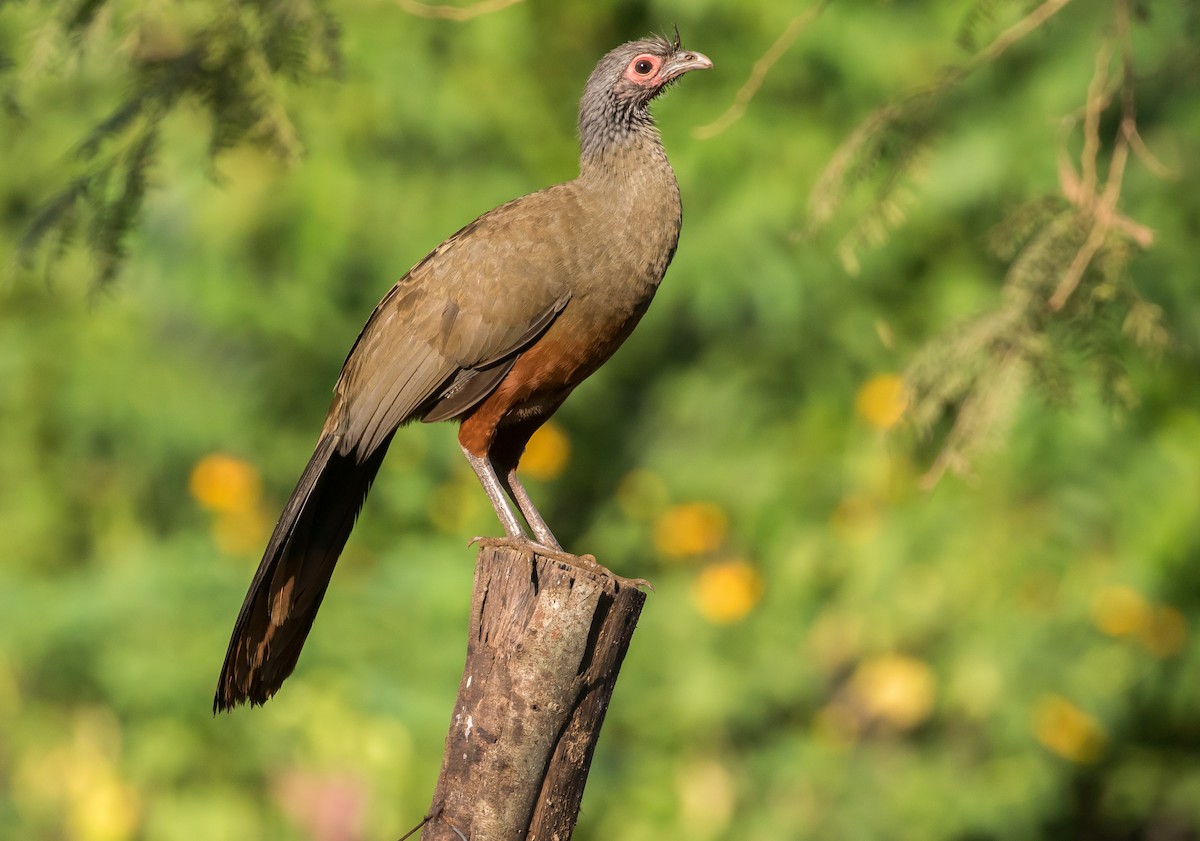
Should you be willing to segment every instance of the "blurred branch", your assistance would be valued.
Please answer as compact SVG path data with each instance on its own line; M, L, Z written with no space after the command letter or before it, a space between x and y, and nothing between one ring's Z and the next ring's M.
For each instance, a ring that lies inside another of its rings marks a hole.
M1068 4L1071 0L1047 0L1026 16L1000 33L986 46L965 62L942 73L936 80L900 101L877 107L858 125L835 151L811 190L808 204L809 216L804 235L811 235L830 220L844 202L850 186L867 177L884 157L884 147L891 145L895 159L874 206L863 214L869 224L856 226L839 244L839 253L848 272L854 274L857 266L856 247L863 242L877 246L886 241L888 231L902 224L906 215L896 197L897 188L919 158L918 153L931 132L936 107L944 96L957 88L974 71L996 60L1015 44L1032 33Z
M876 136L902 114L903 106L899 104L889 104L876 109L854 129L836 149L818 178L809 195L809 229L813 230L828 221L836 212L840 204L840 189L846 180L848 172L869 140Z
M1148 170L1157 177L1164 180L1179 180L1181 177L1180 173L1166 166L1148 149L1135 124L1128 138L1134 153Z
M1148 167L1157 176L1171 175L1141 144L1136 126L1135 72L1129 0L1112 0L1112 35L1101 42L1094 55L1094 69L1080 116L1067 119L1068 130L1082 122L1082 144L1077 164L1068 155L1069 130L1063 137L1058 155L1059 196L1044 196L1017 209L993 235L996 250L1008 261L1001 307L931 341L917 354L905 375L912 399L909 418L919 433L929 434L945 415L951 420L922 486L932 488L946 472L964 473L974 457L1003 437L1027 384L1037 384L1054 397L1070 390L1072 380L1062 360L1068 349L1097 357L1094 367L1108 395L1128 405L1136 399L1116 357L1118 341L1127 340L1153 353L1169 342L1160 307L1142 300L1127 271L1133 245L1146 249L1154 243L1154 231L1120 213L1119 204L1131 152L1154 164ZM910 112L928 113L932 101L976 67L993 60L1060 10L1070 0L1049 0L995 38L987 48L923 93L925 98L879 108L848 137L830 161L810 200L816 225L832 216L838 192L854 174L855 163L879 136L902 129ZM1107 142L1102 133L1103 117L1119 96L1120 118L1114 136ZM880 189L876 204L885 206L895 192L893 171ZM1114 80L1111 65L1119 48L1120 73ZM1071 319L1054 319L1071 303ZM899 134L890 139L903 148L907 139Z
M712 122L694 129L693 134L697 139L709 139L722 133L743 116L750 100L757 94L771 68L795 42L801 33L823 10L831 0L820 0L805 12L793 19L785 30L754 65L748 79L735 95L734 101L724 113Z
M1047 0L1043 4L1032 11L1024 18L1004 31L991 43L963 66L964 72L969 72L998 58L1012 46L1033 32L1068 4L1071 0Z
M1081 174L1078 195L1082 207L1090 204L1095 191L1097 177L1096 168L1096 161L1100 146L1099 125L1101 115L1110 98L1104 93L1107 83L1107 74L1112 52L1112 43L1106 40L1101 46L1095 57L1095 68L1092 81L1089 85L1087 102L1085 108L1084 143L1081 161Z
M417 2L413 0L396 0L398 6L407 13L426 18L451 20L460 22L499 11L522 2L522 0L482 0L470 6L462 7L447 5L433 5Z
M133 17L129 32L111 32L103 0L81 4L60 0L38 33L34 49L19 78L27 83L49 72L54 54L69 54L79 38L96 36L125 43L120 53L128 56L129 93L77 144L73 158L64 163L69 170L67 185L37 207L20 243L16 264L28 269L47 243L51 268L80 231L97 264L96 283L103 286L117 276L126 256L125 242L141 213L162 122L185 101L196 103L207 113L210 125L209 156L245 142L263 146L290 165L300 160L302 144L286 103L286 84L335 73L340 63L338 26L324 9L323 0L300 0L285 4L243 4L235 0L216 6L210 18L192 33L164 35L159 9L151 8Z
M1060 311L1078 286L1086 270L1114 227L1129 235L1144 249L1153 243L1153 232L1116 212L1132 138L1136 135L1134 77L1132 46L1130 41L1128 0L1116 0L1115 18L1117 37L1121 40L1122 54L1121 103L1122 113L1109 166L1107 179L1102 191L1098 191L1097 160L1101 144L1099 133L1100 118L1108 97L1104 94L1112 50L1111 43L1107 42L1097 51L1096 66L1089 90L1085 122L1085 134L1078 188L1066 195L1078 205L1082 215L1091 218L1092 224L1087 238L1074 257L1049 300L1050 309Z
M1010 348L1003 353L983 384L969 393L958 410L953 426L932 465L920 478L919 485L924 490L932 490L948 470L961 475L970 469L970 454L979 448L978 439L985 436L996 438L999 427L1011 419L1013 407L1022 389L1025 361L1017 348Z

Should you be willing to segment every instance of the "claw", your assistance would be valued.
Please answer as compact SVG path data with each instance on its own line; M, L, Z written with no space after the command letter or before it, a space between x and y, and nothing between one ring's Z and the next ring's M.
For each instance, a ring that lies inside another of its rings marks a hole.
M560 549L551 548L528 538L476 536L468 543L468 547L478 545L482 548L506 548L518 551L532 551L536 554L572 567L589 571L616 582L619 586L635 589L643 586L653 593L656 589L649 581L639 578L628 578L618 575L603 565L591 554L575 555Z
M654 585L646 579L638 578L629 578L619 577L619 580L622 585L633 588L644 587L651 592L656 592Z

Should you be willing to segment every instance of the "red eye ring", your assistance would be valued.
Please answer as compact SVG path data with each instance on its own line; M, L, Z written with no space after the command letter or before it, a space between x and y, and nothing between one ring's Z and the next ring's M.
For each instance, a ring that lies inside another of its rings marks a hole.
M636 75L645 78L656 72L659 66L659 61L652 56L646 55L642 55L634 59L630 65L630 70Z

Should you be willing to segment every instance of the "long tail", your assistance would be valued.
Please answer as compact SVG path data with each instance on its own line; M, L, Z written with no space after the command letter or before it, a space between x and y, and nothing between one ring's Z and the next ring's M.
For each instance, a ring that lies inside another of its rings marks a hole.
M359 463L354 454L344 455L337 453L337 439L324 434L281 515L238 615L218 682L214 703L214 713L229 709L241 703L262 704L275 693L294 668L342 550L390 443L390 436L368 457Z

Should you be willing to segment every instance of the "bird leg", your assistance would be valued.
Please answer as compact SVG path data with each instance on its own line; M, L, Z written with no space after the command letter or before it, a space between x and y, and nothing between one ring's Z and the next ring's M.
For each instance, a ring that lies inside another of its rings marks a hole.
M653 586L643 579L630 579L617 575L601 564L591 555L575 555L564 551L552 534L516 475L515 465L504 471L502 480L492 461L485 457L478 457L462 446L463 452L480 481L506 533L505 538L475 537L469 545L479 544L483 546L512 548L518 551L530 550L547 558L615 580L620 585L634 588L645 586L653 591ZM520 525L504 494L512 497L536 535L536 539L529 538Z
M515 503L531 529L538 542L548 548L562 552L563 548L552 533L532 501L528 493L518 478L516 467L513 467L503 474L497 474L503 487Z
M476 474L508 537L516 539L528 539L509 503L505 496L505 488L488 458L476 456L463 446L462 450L472 468Z

